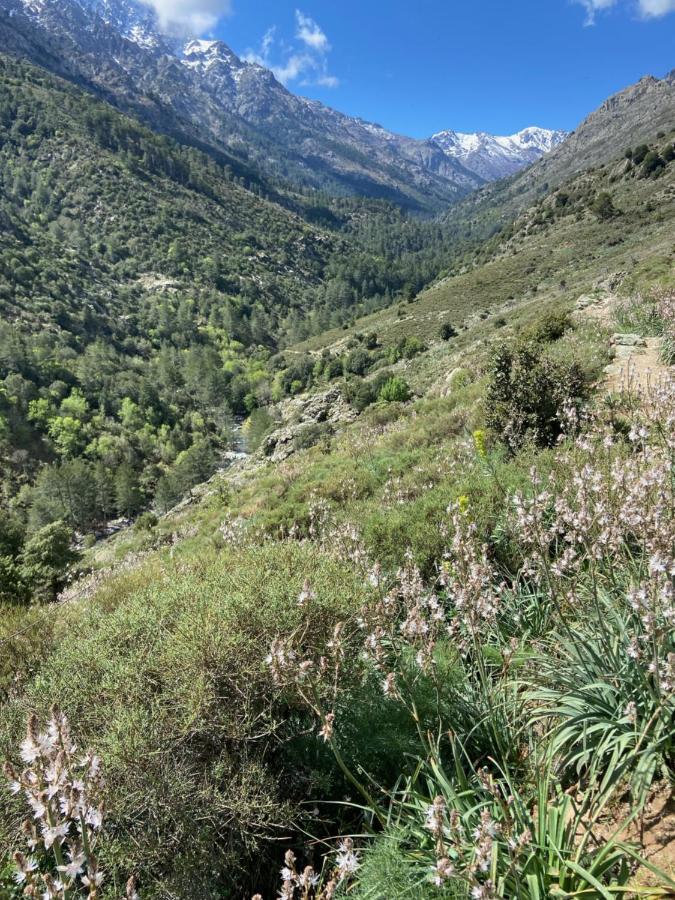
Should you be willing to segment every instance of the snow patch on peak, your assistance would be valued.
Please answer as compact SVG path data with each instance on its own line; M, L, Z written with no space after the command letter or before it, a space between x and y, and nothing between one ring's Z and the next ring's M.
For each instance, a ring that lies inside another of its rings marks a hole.
M445 154L459 161L464 167L490 181L507 176L534 162L546 153L552 150L566 138L567 133L532 126L509 136L492 135L485 132L465 133L450 130L439 132L431 137L430 141L442 149Z
M202 40L194 39L187 42L183 48L181 62L186 66L202 74L210 72L215 67L224 67L236 80L249 65L244 62L223 42L219 40Z
M36 15L42 12L46 5L46 0L21 0L25 11L28 16L32 14Z
M134 25L128 32L126 36L133 42L143 49L156 49L160 46L161 42L157 34L153 31L146 28L141 25Z
M200 55L207 55L221 42L213 40L192 39L186 44L183 51L185 56Z
M552 130L536 127L528 127L510 137L511 141L524 147L534 147L544 152L548 152L564 141L568 134L567 132L559 130Z

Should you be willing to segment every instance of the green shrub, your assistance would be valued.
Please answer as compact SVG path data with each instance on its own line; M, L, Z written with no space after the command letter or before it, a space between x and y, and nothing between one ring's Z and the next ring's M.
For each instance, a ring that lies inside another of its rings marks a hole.
M325 367L325 374L327 379L330 380L340 377L344 374L344 363L342 357L332 357Z
M417 336L408 336L399 340L395 346L390 348L388 355L389 361L393 363L401 359L405 359L410 360L427 349L426 345Z
M244 431L247 449L252 453L260 447L264 439L275 427L275 421L267 409L262 407L252 411L244 427Z
M524 341L533 341L539 343L551 343L560 339L563 335L572 325L570 314L566 311L550 311L541 316L532 324L524 330L522 337Z
M606 221L613 218L618 214L618 210L614 205L611 195L606 192L600 192L593 201L590 207L592 211L600 221Z
M641 169L643 177L647 177L655 175L664 168L666 163L656 150L650 150L645 156L643 160Z
M359 347L351 351L344 360L344 369L346 373L362 376L369 370L372 364L372 358L369 352L363 348Z
M643 161L649 152L649 146L645 144L642 144L635 148L632 155L633 162L637 165L643 162Z
M567 408L577 409L588 389L583 373L577 363L550 360L538 344L531 343L522 345L501 345L493 355L485 401L486 423L514 453L529 441L540 447L552 447L563 430L563 424Z
M376 389L374 383L358 378L350 378L345 383L344 393L346 399L357 411L361 412L374 402L377 398L378 394Z
M311 448L324 438L329 437L332 432L332 427L326 423L313 423L303 427L297 432L293 439L293 443L294 449L298 451Z
M69 567L76 559L77 555L71 547L74 532L63 522L55 522L43 528L27 540L20 557L19 572L22 580L33 599L45 602L54 600L64 580L65 575Z
M14 759L28 710L44 714L56 700L70 718L83 747L94 746L103 758L106 781L107 838L99 854L110 883L123 884L131 871L143 873L143 897L249 897L256 886L276 881L276 859L263 855L283 827L304 819L302 805L307 795L309 760L294 758L292 779L282 773L285 741L306 727L306 718L286 705L270 683L262 662L276 633L297 627L301 613L311 615L313 639L328 640L337 621L358 608L365 598L361 580L345 566L314 550L291 543L220 552L175 565L168 560L146 573L147 584L131 595L107 598L120 605L110 610L90 599L79 615L74 607L65 636L22 701L1 709L0 756ZM23 814L22 803L0 791L0 846L13 847ZM297 599L309 571L317 584L311 611L298 608Z
M410 399L411 394L409 386L405 380L399 376L394 376L385 382L380 389L378 397L381 400L387 402L405 402Z
M152 531L158 524L159 520L156 514L149 511L146 511L137 518L134 524L135 528L140 531Z
M13 864L8 861L4 862L0 856L0 900L17 900L24 896L22 888L15 880L15 868Z

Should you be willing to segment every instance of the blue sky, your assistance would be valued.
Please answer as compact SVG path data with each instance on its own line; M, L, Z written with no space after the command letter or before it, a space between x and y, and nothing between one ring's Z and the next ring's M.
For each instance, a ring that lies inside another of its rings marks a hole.
M254 0L146 0L165 9L179 8L183 16L199 15L203 32L223 38L238 54L265 61L293 91L316 98L347 113L375 121L392 130L422 138L442 129L512 133L528 125L571 129L609 95L647 74L663 75L675 67L675 0L414 0Z

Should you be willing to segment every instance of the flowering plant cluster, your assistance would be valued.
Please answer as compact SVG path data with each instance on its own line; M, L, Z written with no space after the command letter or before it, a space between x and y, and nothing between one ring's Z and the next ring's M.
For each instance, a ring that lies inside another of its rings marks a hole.
M291 850L286 852L281 873L281 886L278 896L279 900L333 900L340 886L348 883L359 867L359 854L355 851L353 841L349 836L340 840L336 854L330 857L327 874L318 873L310 864L301 869L296 866L297 858ZM262 895L256 894L251 900L263 900Z
M21 745L21 758L26 767L21 772L6 762L5 771L12 793L24 796L31 811L31 818L24 822L23 831L29 854L15 853L16 878L26 896L52 900L56 898L69 898L82 890L90 900L98 898L103 878L95 852L96 843L103 823L103 805L99 798L102 780L100 758L92 752L80 753L73 741L67 719L58 708L54 707L45 729L41 731L36 715L29 719L26 736Z
M675 292L671 291L661 295L657 301L657 315L659 320L660 326L662 345L662 357L664 362L669 365L675 364Z
M340 623L324 646L308 648L306 626L275 640L267 661L276 683L294 691L317 718L319 736L330 745L348 780L357 787L374 819L385 823L395 815L410 822L425 801L424 825L413 858L430 851L429 876L437 886L463 881L475 898L539 895L527 891L551 889L550 871L558 888L581 890L597 883L623 885L631 874L625 850L610 842L596 859L591 829L611 799L630 786L641 809L660 764L669 767L675 710L675 379L665 378L637 399L632 394L582 421L574 415L574 437L561 438L554 473L547 480L533 468L529 489L512 494L506 528L522 562L516 571L500 568L472 519L470 499L463 497L448 512L447 549L432 580L424 579L410 552L400 570L391 577L359 551L355 556L371 589L369 600L353 619ZM407 709L419 733L419 767L402 794L382 790L374 800L370 780L348 770L340 753L340 696L349 694L355 679L379 678L383 697ZM447 715L454 707L440 666L449 657L460 668L480 719L470 724ZM477 769L468 749L485 720L490 720L488 755ZM417 687L422 682L433 685L437 698L436 723L417 708ZM540 607L540 639L526 645L523 610L533 602ZM584 784L580 806L574 809L559 785L581 779ZM529 794L514 788L510 773L514 762L533 778ZM444 775L443 733L449 735L456 765L452 778ZM324 542L329 514L323 509L313 537ZM307 582L297 602L302 606L311 603L318 589ZM490 452L483 436L474 442L480 461L488 465ZM545 786L536 788L535 760L544 760ZM428 802L415 780L430 769ZM573 864L550 869L550 854L562 855ZM514 676L512 668L519 653L529 661Z

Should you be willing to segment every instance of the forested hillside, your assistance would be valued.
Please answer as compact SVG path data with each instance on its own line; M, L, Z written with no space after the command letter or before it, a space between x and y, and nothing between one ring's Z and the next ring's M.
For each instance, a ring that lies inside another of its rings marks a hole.
M675 517L675 113L672 78L644 80L601 106L550 158L432 218L413 218L404 207L437 208L439 179L417 180L417 143L403 139L415 166L390 170L380 157L358 158L346 137L327 176L300 178L304 160L287 157L257 171L196 126L214 98L177 89L196 82L176 56L142 47L97 18L92 31L89 4L9 0L0 39L40 27L63 56L49 61L66 79L13 55L0 55L0 760L0 900L262 900L550 900L564 898L662 900L675 895ZM406 196L402 208L377 196L357 198L334 180L350 160ZM218 91L246 67L221 44L201 41L193 54ZM199 102L191 130L158 127L157 74L176 102ZM295 122L274 107L266 140L251 151L294 140ZM317 121L360 133L376 127L313 107ZM138 6L105 0L95 8L120 15L132 36ZM271 89L296 111L303 103L277 84ZM99 87L80 82L104 60ZM119 49L124 64L89 48Z
M34 530L60 519L85 532L113 517L134 515L154 500L167 509L191 486L210 475L230 442L232 419L306 384L307 372L283 374L286 362L274 354L288 342L350 320L358 311L387 306L395 295L411 297L437 275L451 254L448 238L436 224L412 220L392 205L274 191L271 200L261 195L263 182L245 183L211 156L158 135L63 81L26 64L5 58L0 64L0 178L2 182L0 250L0 361L4 496Z

